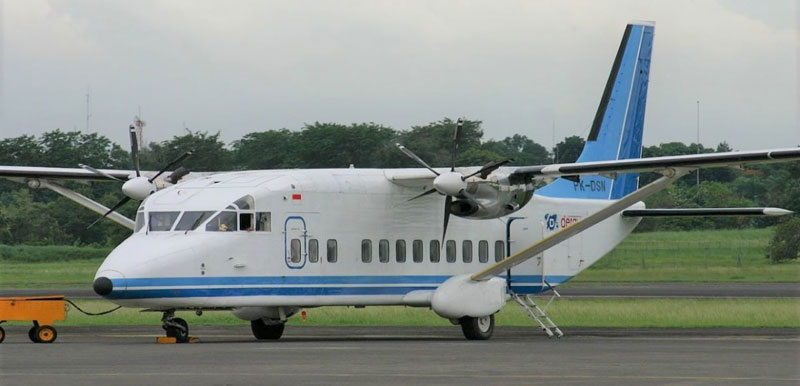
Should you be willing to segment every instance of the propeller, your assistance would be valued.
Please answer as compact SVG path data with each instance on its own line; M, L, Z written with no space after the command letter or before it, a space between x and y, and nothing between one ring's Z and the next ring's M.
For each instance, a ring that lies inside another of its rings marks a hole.
M193 154L193 151L188 151L172 161L159 170L156 174L149 178L141 175L138 150L137 129L132 124L129 127L131 150L131 157L136 176L124 182L122 188L122 192L126 195L122 199L87 227L87 230L132 199L142 201L158 189L153 182L164 173L180 163ZM174 183L190 172L185 167L180 167L164 179L168 182ZM81 164L80 167L99 175L117 181L123 181L100 170Z
M399 150L416 162L432 172L436 177L433 182L434 187L408 200L411 201L437 192L445 196L445 203L443 223L443 230L441 246L444 246L447 229L452 210L453 198L467 200L481 208L485 208L478 200L467 191L467 179L479 175L483 179L487 178L491 173L500 167L512 161L511 159L490 162L485 165L479 170L466 176L461 173L455 171L461 133L463 128L463 119L458 119L455 126L451 150L451 167L449 172L439 173L423 160L407 148L400 144L396 144Z

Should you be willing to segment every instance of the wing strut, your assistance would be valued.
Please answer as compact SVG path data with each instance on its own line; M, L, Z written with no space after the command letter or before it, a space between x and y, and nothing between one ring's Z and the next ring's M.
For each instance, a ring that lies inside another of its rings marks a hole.
M29 180L29 186L34 187L43 187L51 190L87 208L101 215L109 211L109 208L83 195L54 182L42 179ZM120 225L134 231L134 222L128 218L116 212L111 211L107 217Z
M507 258L486 268L472 275L470 279L479 281L487 280L535 256L627 208L636 203L665 188L671 183L686 174L692 171L692 169L678 168L671 168L664 171L662 177L651 183L635 191L577 222L570 226L552 234Z

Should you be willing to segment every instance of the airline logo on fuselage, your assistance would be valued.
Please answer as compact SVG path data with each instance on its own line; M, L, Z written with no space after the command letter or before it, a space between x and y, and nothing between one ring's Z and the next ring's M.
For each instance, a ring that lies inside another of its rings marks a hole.
M571 225L580 220L581 216L572 216L553 214L545 214L544 219L545 220L544 225L548 231L552 231L558 229L562 229L567 227Z

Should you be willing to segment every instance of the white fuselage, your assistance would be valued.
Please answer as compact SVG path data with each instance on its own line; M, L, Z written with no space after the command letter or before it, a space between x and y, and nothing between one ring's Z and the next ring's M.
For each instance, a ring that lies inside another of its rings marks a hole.
M455 241L455 260L447 246L436 248L442 234L444 198L437 193L412 201L407 201L430 186L401 186L387 178L395 169L321 169L233 172L195 179L156 192L142 204L138 223L143 227L112 251L99 269L96 277L109 277L115 286L108 298L120 305L156 309L194 309L284 306L364 305L400 305L429 306L431 293L450 276L477 272L505 256L507 218L480 220L451 217L446 239ZM535 293L566 281L610 251L633 230L639 220L616 215L511 270L511 286L516 293ZM510 237L512 253L608 204L607 200L561 199L534 195L532 201L513 214ZM238 210L237 216L260 218L269 213L269 228L219 231L217 214L244 196L252 196L251 208ZM215 213L195 230L155 231L147 220L155 212L181 212L170 227L175 228L186 211L211 211Z

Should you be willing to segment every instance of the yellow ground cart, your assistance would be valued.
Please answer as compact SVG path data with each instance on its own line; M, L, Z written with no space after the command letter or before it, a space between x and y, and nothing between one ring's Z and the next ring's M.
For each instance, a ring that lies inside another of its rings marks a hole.
M55 295L51 296L13 297L0 297L0 323L8 321L32 321L33 325L28 334L31 341L38 343L51 343L56 340L57 334L56 329L52 326L55 321L63 321L66 317L67 306L64 295ZM0 326L0 343L5 339L5 330Z

